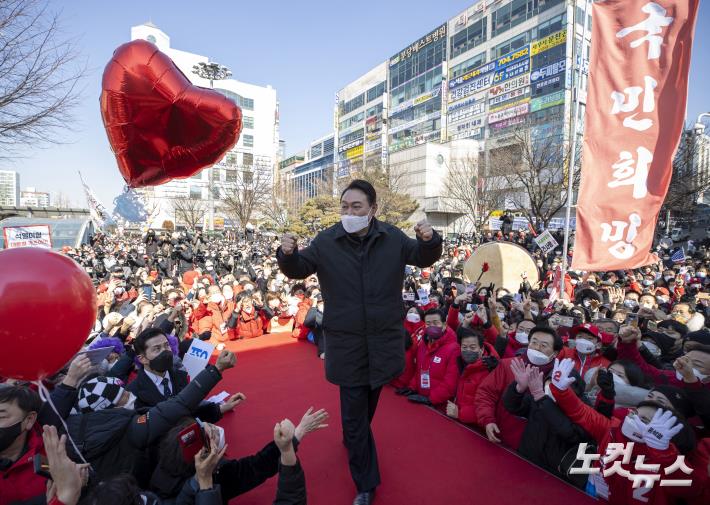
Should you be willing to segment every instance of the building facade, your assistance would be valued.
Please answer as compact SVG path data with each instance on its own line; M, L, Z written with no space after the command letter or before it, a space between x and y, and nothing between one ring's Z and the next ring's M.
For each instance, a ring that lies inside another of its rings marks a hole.
M20 206L20 177L17 171L0 170L0 206Z
M153 226L159 227L164 220L178 221L171 204L171 199L188 197L201 199L208 203L211 195L215 202L215 224L218 228L224 223L235 225L221 208L219 202L227 192L236 190L250 183L272 185L281 157L282 147L279 137L279 109L276 90L269 85L261 86L231 79L213 81L214 89L232 100L240 106L243 114L243 130L237 143L218 164L187 179L174 180L160 186L140 189L141 194L151 207L158 206L157 217L153 219ZM172 59L179 69L197 86L209 88L211 83L193 73L193 66L210 61L208 57L172 48L169 36L151 23L131 27L131 40L144 39L154 44ZM209 228L208 215L204 226Z
M33 187L28 187L20 192L20 205L23 206L40 207L45 208L50 206L50 194L47 192L39 192Z
M446 169L435 163L420 164L431 149L417 149L413 155L397 154L428 143L443 144L461 140L477 140L475 148L481 150L479 177L488 176L491 153L510 144L514 133L523 128L535 142L554 137L563 143L569 142L574 109L572 89L579 89L579 133L582 129L591 29L591 2L585 19L585 0L481 0L444 23L434 24L430 31L336 93L335 122L337 178L350 177L368 168L397 166L400 173L408 174L407 160L412 161L411 171L433 171L409 179L414 186L402 188L418 200L422 215L451 231L459 215L447 211L447 205L432 206L432 201L442 202L441 185L422 190L415 187L423 181L438 181L446 177ZM460 152L458 148L443 153L451 159L451 152ZM582 42L585 21L587 25L586 40Z

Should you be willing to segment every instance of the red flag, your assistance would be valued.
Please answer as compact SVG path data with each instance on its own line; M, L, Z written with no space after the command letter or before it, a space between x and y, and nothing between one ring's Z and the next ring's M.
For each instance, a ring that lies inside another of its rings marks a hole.
M572 268L580 270L603 270L635 268L657 261L650 251L660 208L664 200L672 174L672 161L683 128L686 105L691 48L699 0L608 0L593 5L593 29L588 98L587 102L581 185L578 198L576 236Z

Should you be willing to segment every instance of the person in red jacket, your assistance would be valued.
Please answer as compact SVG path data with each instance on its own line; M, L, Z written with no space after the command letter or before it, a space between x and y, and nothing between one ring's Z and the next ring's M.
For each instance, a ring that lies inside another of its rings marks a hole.
M41 432L36 422L42 403L38 394L29 388L22 386L8 386L0 385L0 503L7 503L31 501L39 496L44 497L46 492L47 480L34 472L33 457L44 452Z
M573 350L571 347L564 347L557 358L561 359L568 358L573 360L575 368L582 377L590 370L594 368L607 368L611 362L601 354L602 338L602 334L598 327L589 323L585 323L574 327L570 330L570 337L575 340L575 346Z
M485 429L486 435L490 441L497 443L502 442L510 448L517 450L525 427L525 419L510 414L505 408L503 402L503 395L508 385L514 381L514 376L510 367L513 358L502 359L495 370L484 379L478 388L474 402L474 408L477 413L479 426ZM554 359L564 346L560 337L549 326L537 326L530 331L529 344L523 359L525 363L538 367L545 375L552 370Z
M404 323L406 333L405 337L405 368L401 375L392 381L390 385L397 389L408 388L410 382L416 371L416 356L419 342L423 338L425 327L423 316L424 312L418 307L413 307L408 310Z
M243 294L239 301L235 310L237 313L236 333L239 339L248 338L255 338L263 335L264 333L262 318L260 316L259 312L254 305L252 296L248 294Z
M458 378L459 374L457 360L460 355L460 349L457 343L454 331L446 327L443 314L439 310L431 309L424 313L426 329L424 337L417 346L416 361L416 370L406 390L399 390L398 393L407 395L410 401L444 407L447 401L453 398L456 392Z
M462 327L457 331L457 339L460 346L461 355L457 362L460 373L455 401L448 401L446 412L448 416L467 424L477 424L477 417L474 402L477 389L481 383L497 365L499 356L493 347L485 341L485 337L480 329L473 329Z
M566 359L561 361L555 360L551 382L546 389L563 412L576 424L582 427L598 444L597 452L602 458L585 458L583 445L578 452L578 460L598 459L594 466L601 471L590 475L588 489L593 487L595 495L607 499L611 505L645 504L662 505L675 503L675 497L680 495L689 496L685 488L661 487L658 480L685 480L690 477L678 467L672 473L666 473L665 469L674 465L679 455L678 449L672 441L681 440L692 449L696 446L691 430L673 410L665 410L659 405L652 402L643 402L622 421L616 418L608 418L582 402L569 387L575 379L569 376L574 367L572 360ZM658 475L655 485L649 487L646 480L634 489L632 475L651 475ZM614 456L609 453L610 444L621 444L631 451L631 456L625 463L626 456L618 452ZM636 464L638 456L644 456L643 465L660 465L656 471L641 468ZM604 472L609 471L613 464L619 469L603 477Z

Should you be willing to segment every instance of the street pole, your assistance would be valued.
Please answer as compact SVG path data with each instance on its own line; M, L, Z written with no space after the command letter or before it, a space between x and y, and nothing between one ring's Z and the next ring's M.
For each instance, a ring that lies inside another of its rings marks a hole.
M572 74L573 84L572 91L574 94L574 113L572 127L571 151L568 163L568 180L566 210L565 232L564 236L563 247L562 269L560 281L560 299L565 291L565 280L566 274L569 268L568 259L570 229L571 211L573 195L573 185L575 168L578 146L577 138L578 134L578 120L580 105L580 93L582 77L583 64L585 53L585 46L587 33L588 7L592 0L585 0L585 5L583 17L583 26L581 48L581 55L576 55L576 36L572 38L574 39L573 53L573 67ZM576 35L577 23L576 16L577 10L575 5L575 15L573 21L573 30ZM575 70L579 72L579 78L576 88L574 85Z
M193 66L192 72L202 78L209 80L210 85L210 89L214 89L213 80L224 80L232 75L231 71L226 67L215 62L200 62ZM208 190L209 222L209 231L214 231L214 214L215 210L213 186L213 166L208 167Z

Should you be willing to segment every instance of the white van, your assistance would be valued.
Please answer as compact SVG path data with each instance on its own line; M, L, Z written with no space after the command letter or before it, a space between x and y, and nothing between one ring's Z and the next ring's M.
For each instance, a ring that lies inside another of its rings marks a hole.
M676 227L671 230L671 234L670 236L673 241L677 242L686 240L690 238L690 234L688 230L680 227Z

